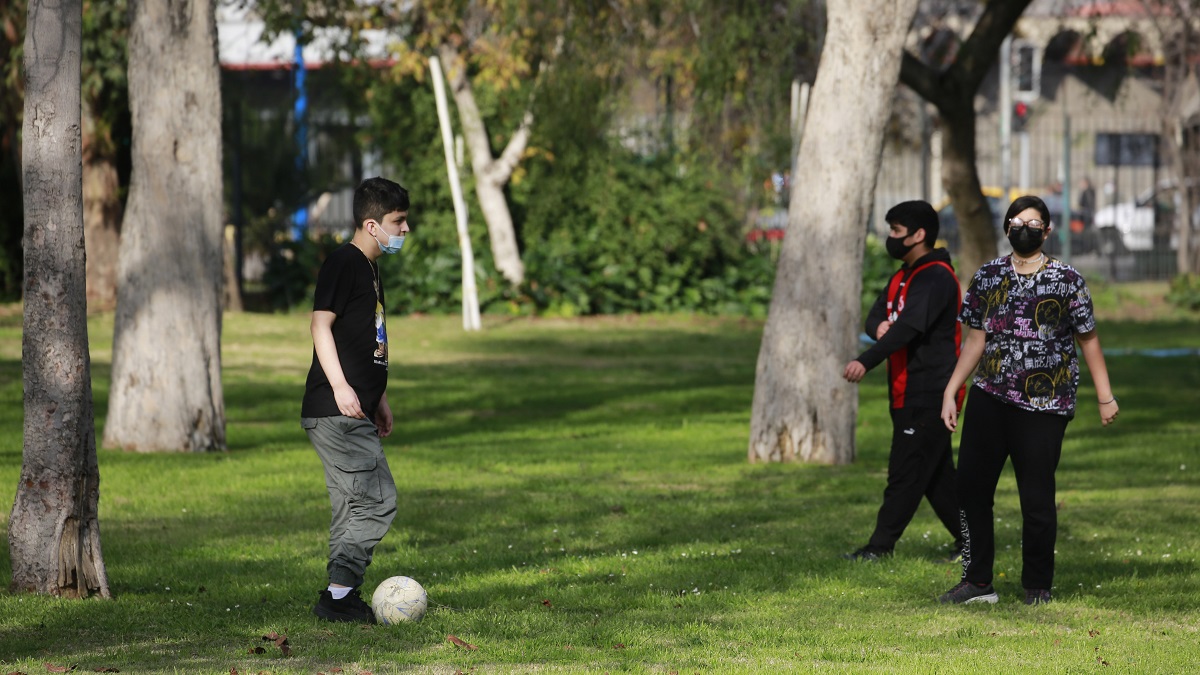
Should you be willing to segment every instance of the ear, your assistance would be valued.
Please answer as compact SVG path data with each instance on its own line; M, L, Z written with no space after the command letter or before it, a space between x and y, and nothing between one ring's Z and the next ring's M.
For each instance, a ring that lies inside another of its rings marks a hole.
M923 228L919 228L909 234L909 235L913 240L913 244L916 245L922 243L926 241L926 230Z

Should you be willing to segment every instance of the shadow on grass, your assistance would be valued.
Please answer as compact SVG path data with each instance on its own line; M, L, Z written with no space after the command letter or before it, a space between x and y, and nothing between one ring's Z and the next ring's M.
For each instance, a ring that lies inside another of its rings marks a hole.
M596 617L622 615L632 627L654 633L677 621L702 623L722 613L746 611L749 598L787 598L797 604L826 602L825 596L872 582L889 601L922 608L930 601L912 578L940 580L948 571L927 567L945 536L923 505L919 519L934 535L925 542L914 525L894 563L905 575L896 582L886 567L850 566L837 557L869 532L882 490L886 435L877 430L869 461L850 467L748 466L744 453L758 339L753 330L714 335L694 330L572 333L570 342L500 330L483 339L456 336L451 343L463 356L448 363L394 363L389 391L398 431L385 444L402 496L396 524L379 548L367 584L400 572L424 581L441 611L393 641L429 649L466 624L500 639L506 628L493 625L496 615L562 616L594 626ZM26 603L16 628L0 623L0 660L54 654L62 636L70 635L76 650L113 650L116 643L157 644L181 657L211 649L205 642L254 647L262 631L283 628L318 636L309 610L323 578L329 511L318 463L297 423L307 363L273 381L248 367L228 368L225 391L231 453L183 457L141 456L101 452L103 540L115 602L40 601ZM1108 362L1124 411L1118 425L1102 430L1087 405L1068 429L1059 486L1074 493L1061 515L1062 534L1076 534L1060 558L1057 597L1143 611L1150 607L1189 614L1200 608L1194 561L1125 555L1124 533L1150 533L1158 540L1196 530L1197 513L1172 501L1171 482L1195 486L1177 456L1193 453L1200 380L1194 361L1118 357ZM0 395L20 398L20 363L0 360ZM886 427L882 387L861 418ZM98 416L107 396L107 365L94 370ZM998 495L998 508L1016 516L1016 495L1007 484ZM1084 540L1090 527L1109 527L1105 550ZM20 406L3 406L0 419L20 429ZM20 444L9 442L0 455L19 464ZM354 659L362 645L351 638L344 658ZM1019 535L997 532L1004 544L1019 545ZM606 628L597 628L589 639L602 647ZM9 569L8 551L2 550L0 570Z

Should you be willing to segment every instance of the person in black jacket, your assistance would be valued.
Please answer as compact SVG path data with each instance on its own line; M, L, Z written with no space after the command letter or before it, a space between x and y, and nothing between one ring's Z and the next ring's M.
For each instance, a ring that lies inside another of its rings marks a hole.
M869 311L864 329L878 341L845 367L843 377L852 384L861 381L867 371L888 360L889 397L893 429L887 484L874 531L866 545L842 557L853 560L872 562L891 555L896 544L925 496L936 514L954 538L954 552L949 558L957 561L962 549L960 514L956 497L950 433L941 421L942 394L956 365L961 336L957 320L962 294L946 249L934 247L939 231L938 215L925 201L907 201L894 206L885 216L891 232L885 243L889 255L904 262Z

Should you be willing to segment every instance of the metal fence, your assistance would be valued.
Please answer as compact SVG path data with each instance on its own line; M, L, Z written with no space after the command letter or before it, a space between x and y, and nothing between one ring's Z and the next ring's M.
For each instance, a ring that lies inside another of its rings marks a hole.
M1061 236L1070 231L1070 252L1057 248L1054 252L1087 274L1113 281L1168 279L1176 275L1176 250L1186 202L1156 150L1157 131L1155 118L1113 118L1046 116L1036 127L1011 135L1011 189L1043 197L1056 217L1062 212L1064 198L1069 200L1072 214L1070 226L1058 228ZM874 197L873 229L882 235L886 229L881 217L892 204L909 199L926 199L943 213L948 202L941 187L940 133L927 134L923 147L885 146ZM978 128L977 167L985 192L1002 195L1000 134L993 119L981 118ZM997 198L992 200L997 229L1008 200ZM1199 209L1192 222L1200 222Z

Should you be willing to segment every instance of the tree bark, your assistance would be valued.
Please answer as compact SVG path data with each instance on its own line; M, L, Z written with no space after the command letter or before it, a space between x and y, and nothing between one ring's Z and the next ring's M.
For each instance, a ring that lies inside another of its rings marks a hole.
M995 258L998 253L996 238L997 224L982 191L976 164L976 116L972 99L974 94L955 100L947 100L939 107L943 119L941 180L955 210L960 230L960 246L956 263L959 276L967 280L986 262Z
M860 322L861 268L867 221L882 151L884 131L899 70L903 41L916 10L917 0L845 0L827 5L828 27L799 154L789 216L789 235L784 239L769 313L758 358L748 453L750 462L799 461L834 464L853 462L857 390L841 378L843 365L856 354Z
M459 114L461 127L470 152L476 192L488 231L495 266L510 284L517 286L524 281L524 268L518 248L513 220L503 191L527 146L533 114L527 111L520 126L498 158L493 157L486 126L474 98L465 63L456 50L448 45L442 45L438 50Z
M82 184L80 79L82 0L62 0L53 3L35 0L30 4L24 45L26 81L23 134L24 242L25 297L23 335L24 441L22 469L9 526L13 590L84 598L94 592L110 597L100 543L98 519L99 475L96 453L88 344Z
M97 139L95 125L89 115L84 118L83 178L84 230L85 234L87 303L91 310L108 311L115 307L117 299L117 270L119 255L122 209L119 180L115 157L111 153L112 144L110 139Z
M109 412L105 428L104 445L139 451L204 451L225 449L225 424L220 365L223 248L219 71L216 51L215 0L136 0L131 3L128 82L133 126L131 185L122 233Z

